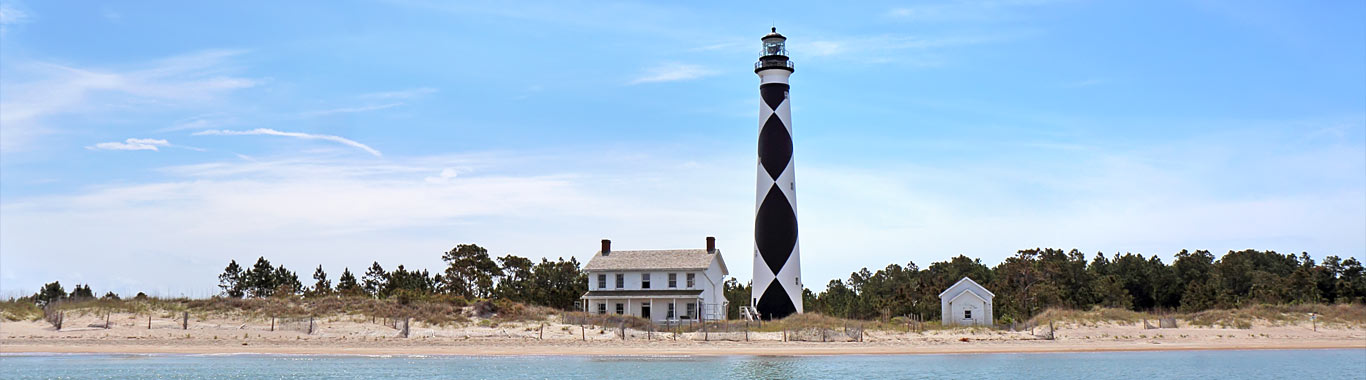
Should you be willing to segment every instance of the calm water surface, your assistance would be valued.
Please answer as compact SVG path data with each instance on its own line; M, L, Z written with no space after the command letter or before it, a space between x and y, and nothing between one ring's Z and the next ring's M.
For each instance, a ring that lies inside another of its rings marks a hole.
M260 378L363 379L451 378L466 379L636 379L675 378L698 379L822 379L840 378L879 379L1299 379L1307 380L1366 379L1366 350L1198 351L1075 353L829 356L782 357L776 356L666 357L550 356L391 356L219 355L96 355L26 354L0 355L0 377L7 379L255 379Z

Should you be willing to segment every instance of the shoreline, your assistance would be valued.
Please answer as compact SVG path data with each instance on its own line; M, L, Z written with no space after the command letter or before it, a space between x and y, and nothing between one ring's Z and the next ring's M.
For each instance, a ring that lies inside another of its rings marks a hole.
M1184 351L1291 350L1366 349L1366 340L1354 341L1266 342L1262 344L1235 344L1116 342L1116 344L1076 343L1069 342L1016 344L970 343L952 346L896 346L853 343L795 343L779 344L722 342L655 345L645 344L582 345L578 344L527 344L523 342L470 342L476 344L345 347L312 345L266 344L243 346L239 343L216 345L197 344L185 345L102 344L0 343L0 354L181 354L344 356L552 356L627 357L670 356L695 357L732 356L796 356L994 354Z

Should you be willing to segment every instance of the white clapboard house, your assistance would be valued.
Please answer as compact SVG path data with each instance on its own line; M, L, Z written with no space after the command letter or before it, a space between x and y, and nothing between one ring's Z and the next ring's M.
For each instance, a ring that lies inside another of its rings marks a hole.
M993 324L993 302L994 294L968 277L964 277L939 295L941 299L941 324L946 325L974 325L989 326Z
M581 298L581 304L587 313L628 315L651 319L656 322L726 319L728 303L722 290L728 270L713 237L706 237L706 249L638 250L612 250L610 240L602 240L601 250L592 257L584 268L588 278L588 290Z

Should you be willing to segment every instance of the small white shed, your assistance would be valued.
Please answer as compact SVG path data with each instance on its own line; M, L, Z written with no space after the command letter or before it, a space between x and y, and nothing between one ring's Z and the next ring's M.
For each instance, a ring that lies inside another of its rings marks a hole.
M941 324L946 325L978 325L989 326L993 324L993 310L992 306L994 294L968 277L964 277L939 295L941 299Z

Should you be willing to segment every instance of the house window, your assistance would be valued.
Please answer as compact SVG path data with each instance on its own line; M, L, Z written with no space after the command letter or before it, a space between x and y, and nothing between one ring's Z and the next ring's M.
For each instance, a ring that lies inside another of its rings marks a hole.
M677 286L677 274L675 273L669 273L668 276L668 287L671 288L676 288Z
M604 303L599 303L598 306L597 310L599 314L606 314L606 304Z
M964 310L964 319L972 319L972 311L970 310Z
M686 319L694 319L696 311L696 303L686 303L686 313L684 317Z
M695 287L695 274L691 273L686 274L686 282L687 288L691 288Z
M620 303L616 303L615 306L616 314L620 315L625 313L624 312L624 304Z
M603 289L607 288L607 282L606 278L607 278L605 274L599 274L597 278L597 286L599 289Z
M673 303L669 303L667 309L667 314L666 318L669 319L674 319L675 317L675 304Z
M650 274L648 273L643 273L642 275L641 284L641 288L644 289L648 289L651 287L650 284Z
M619 273L615 275L616 284L616 288L620 289L624 287L624 274Z

